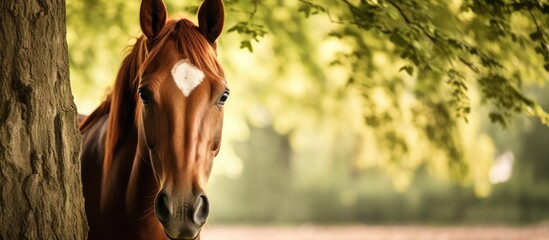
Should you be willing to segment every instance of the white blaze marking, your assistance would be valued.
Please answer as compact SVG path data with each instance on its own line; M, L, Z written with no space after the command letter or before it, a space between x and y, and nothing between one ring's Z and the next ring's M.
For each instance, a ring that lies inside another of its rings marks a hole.
M172 70L172 75L177 85L186 97L189 96L192 91L202 82L204 77L204 73L200 70L194 66L185 59L180 61L175 64Z

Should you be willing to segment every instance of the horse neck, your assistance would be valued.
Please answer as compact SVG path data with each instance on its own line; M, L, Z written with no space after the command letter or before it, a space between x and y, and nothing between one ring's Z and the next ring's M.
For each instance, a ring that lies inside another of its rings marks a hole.
M138 136L137 121L135 121L135 111L136 107L139 69L147 57L146 44L146 39L142 37L137 40L131 52L124 60L120 69L112 92L109 98L111 102L110 107L105 154L103 166L102 191L101 196L102 210L115 219L127 223L127 227L132 228L136 235L135 239L139 238L139 234L143 233L148 236L156 235L159 239L165 237L164 230L154 215L154 200L158 186L150 163L147 159L148 154L141 154L138 145Z
M160 236L164 236L164 232L162 227L156 219L154 208L154 201L159 188L147 152L142 155L138 149L134 159L127 189L125 201L126 213L127 218L134 221L132 224L136 227L137 232L144 232L147 234L157 234Z
M124 209L124 197L129 179L136 151L137 141L137 131L134 119L134 113L136 105L136 94L138 86L138 71L146 56L146 39L142 37L137 40L129 55L125 58L119 71L112 91L108 99L110 100L109 115L105 144L105 154L103 165L101 200L101 207L103 212L109 212L114 211L118 213Z

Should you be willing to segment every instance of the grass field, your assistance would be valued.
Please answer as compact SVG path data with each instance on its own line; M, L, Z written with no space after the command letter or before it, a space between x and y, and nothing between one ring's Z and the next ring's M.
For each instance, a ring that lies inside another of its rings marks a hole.
M202 230L202 240L217 240L221 239L226 240L549 240L549 224L543 224L539 225L521 227L493 226L464 226L446 227L420 226L320 226L305 225L296 227L266 226L209 226Z

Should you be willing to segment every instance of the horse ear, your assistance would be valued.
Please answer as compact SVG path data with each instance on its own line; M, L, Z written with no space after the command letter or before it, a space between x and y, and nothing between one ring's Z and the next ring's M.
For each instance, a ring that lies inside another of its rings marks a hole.
M205 0L201 5L198 12L198 16L199 28L201 32L207 39L210 43L215 44L216 40L220 35L222 31L224 23L224 6L222 0Z
M141 28L146 37L151 40L157 35L164 26L166 22L167 16L167 11L164 2L161 0L143 0L141 4L140 11L140 22Z

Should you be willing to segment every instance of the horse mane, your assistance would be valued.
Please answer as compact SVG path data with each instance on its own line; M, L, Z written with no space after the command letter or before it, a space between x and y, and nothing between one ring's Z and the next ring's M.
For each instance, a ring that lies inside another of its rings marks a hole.
M119 136L123 135L132 126L125 121L129 116L133 120L133 112L136 104L135 93L137 90L138 81L136 81L139 68L145 60L147 55L146 38L142 36L137 39L129 54L125 57L117 74L113 89L107 96L107 98L80 124L80 129L83 133L101 119L105 114L109 114L109 118L107 134L107 143L116 143L112 147L117 145L119 141Z
M160 52L168 39L173 38L177 46L177 50L185 56L191 64L196 66L203 71L206 76L217 80L224 81L221 68L216 58L215 45L210 43L200 32L197 26L191 21L187 19L179 19L177 20L169 20L155 38L149 41L144 35L138 38L131 51L124 59L116 77L113 89L107 97L80 125L81 132L85 132L92 126L100 120L102 116L109 114L105 146L105 159L107 162L112 159L123 139L132 129L136 129L139 110L136 110L138 97L137 93L140 80L144 72Z

